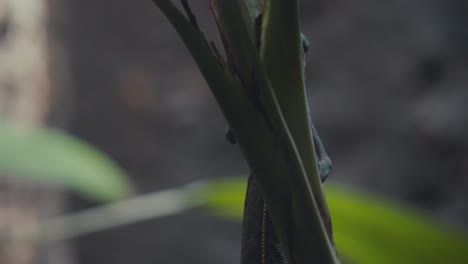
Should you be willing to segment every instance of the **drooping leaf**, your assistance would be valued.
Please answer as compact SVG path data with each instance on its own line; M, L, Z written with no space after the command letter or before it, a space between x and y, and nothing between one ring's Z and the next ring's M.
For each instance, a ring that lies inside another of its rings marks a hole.
M444 225L413 209L409 209L380 197L342 187L329 186L325 188L333 221L334 233L339 254L346 259L358 264L393 263L424 264L449 263L468 263L468 238L466 233ZM216 216L237 221L241 220L246 187L245 179L239 178L233 178L228 180L215 181L207 184L199 196L205 199L204 206L207 212Z
M111 200L123 197L129 192L129 184L123 171L112 161L102 153L84 142L57 130L41 128L29 128L0 121L0 177L17 177L44 183L54 184L73 189L86 196L101 201Z
M346 188L327 186L326 192L329 199L331 213L334 218L334 229L337 246L341 257L357 264L370 264L381 263L385 264L402 263L409 264L468 263L468 242L466 233L446 226L412 209L404 208L400 205L378 197ZM51 220L44 225L47 231L44 238L46 242L70 238L126 224L137 223L144 220L162 217L187 210L197 206L210 214L229 220L241 221L242 217L246 187L246 182L244 178L231 178L208 181L204 181L174 189L149 194L108 206L100 207Z
M334 225L337 244L343 255L351 256L356 259L363 259L358 263L377 263L373 260L363 261L371 255L379 256L380 263L468 263L468 242L466 234L459 230L451 229L415 210L407 208L379 197L355 191L341 187L331 187L326 190ZM364 249L368 247L368 250L352 250L353 243Z

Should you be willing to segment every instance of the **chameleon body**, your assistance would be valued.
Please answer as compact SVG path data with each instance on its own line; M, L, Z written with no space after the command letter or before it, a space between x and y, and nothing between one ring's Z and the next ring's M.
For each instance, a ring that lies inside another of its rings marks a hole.
M275 232L272 222L261 193L254 176L250 175L248 181L244 210L243 231L242 236L241 259L241 264L287 264L288 261L283 248ZM332 170L332 162L328 155L321 139L314 125L310 121L310 128L312 132L313 140L317 154L320 176L323 183L330 174ZM230 143L235 144L236 140L232 130L228 129L226 133L226 138ZM305 36L301 33L301 40L305 54L309 47L309 42Z
M313 140L315 147L318 160L320 175L322 182L326 180L331 173L332 169L332 162L317 131L312 121L310 123L310 127L313 136ZM305 35L301 33L301 40L303 48L304 54L309 50L310 43ZM235 144L236 142L235 136L230 128L228 128L225 137L231 144ZM305 57L304 59L304 66L305 64Z
M252 169L255 173L249 176L248 187L245 203L241 264L272 263L270 264L303 263L312 257L310 251L301 246L302 242L323 252L318 258L328 261L333 258L330 248L334 244L324 236L332 238L331 224L327 206L320 184L331 172L331 162L310 119L305 92L304 68L305 64L305 51L308 47L308 42L300 33L299 25L292 22L297 20L297 7L294 2L267 1L265 6L245 17L242 5L243 1L211 0L211 6L225 48L228 68L238 77L256 108L256 112L263 116L265 122L270 129L265 135L276 138L278 146L284 147L283 151L286 164L280 171L272 171L255 165ZM227 139L231 142L236 142L237 130L233 129L227 132ZM239 141L245 149L247 136L239 132ZM241 23L231 23L238 18ZM284 42L284 38L293 40ZM271 153L275 156L276 148ZM286 182L291 186L283 186ZM304 237L304 233L311 234ZM286 15L282 17L283 10ZM283 178L289 175L289 179Z
M330 218L320 182L330 171L319 169L320 163L331 165L325 161L328 156L321 152L324 148L316 147L318 135L311 132L316 129L311 125L304 84L304 54L300 39L299 10L298 0L284 1L269 0L262 6L263 0L209 0L225 48L227 63L214 50L194 21L194 16L189 14L185 17L170 0L153 0L168 18L188 48L220 106L228 122L232 127L240 146L253 173L249 179L245 210L242 252L242 264L275 263L281 264L308 263L313 259L321 263L339 263L333 249ZM263 13L263 19L256 21L254 15ZM187 0L182 0L187 14ZM254 28L258 23L261 30Z

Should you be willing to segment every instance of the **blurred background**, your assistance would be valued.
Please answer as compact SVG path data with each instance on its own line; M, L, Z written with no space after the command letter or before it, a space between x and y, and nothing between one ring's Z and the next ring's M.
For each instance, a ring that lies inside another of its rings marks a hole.
M64 129L95 146L113 158L129 175L137 193L141 194L173 187L201 179L248 175L248 169L237 147L229 144L223 137L227 126L207 86L184 45L161 12L148 0L131 1L117 0L0 0L0 113L31 123L44 123ZM384 195L420 209L447 223L468 229L468 111L468 2L461 0L352 0L301 1L302 27L311 44L307 57L307 83L313 120L334 163L334 169L328 183L348 185ZM96 233L52 246L35 257L33 262L24 262L20 256L11 264L23 263L66 264L135 263L142 264L163 263L238 264L240 259L241 224L216 219L195 210L187 213ZM45 191L42 208L48 212L70 212L94 206L91 202L76 195ZM207 38L218 41L207 1L189 1ZM24 198L20 208L38 208L30 191L41 192L34 187L3 182L2 190ZM38 86L39 91L29 96L24 110L13 111L12 102L20 97L21 86Z

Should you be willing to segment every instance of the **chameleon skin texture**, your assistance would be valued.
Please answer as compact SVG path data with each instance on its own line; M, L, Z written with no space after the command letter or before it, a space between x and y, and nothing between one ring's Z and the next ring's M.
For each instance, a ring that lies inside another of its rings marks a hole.
M249 175L245 202L244 209L244 213L241 250L241 264L288 264L287 257L284 252L283 248L277 236L264 200L256 181L255 175ZM330 174L332 169L332 163L319 136L314 124L310 121L310 128L313 136L313 140L317 154L320 176L323 183ZM301 39L304 55L303 53L304 66L305 68L305 54L309 47L309 43L306 37L301 34ZM235 139L233 136L232 131L228 131L226 136L229 142L235 144Z
M241 258L241 264L261 264L265 263L278 264L287 264L288 262L281 244L276 234L269 214L260 190L253 175L249 175L244 210L244 214L242 235ZM314 122L310 122L311 129L317 154L320 174L323 183L331 173L332 169L332 162L328 155L321 139L313 123ZM236 143L235 137L230 129L226 132L226 138L232 145ZM304 47L304 51L307 51L308 45L307 39L303 35L302 39Z
M271 217L268 212L263 198L258 186L253 175L249 175L248 181L244 212L242 236L241 259L241 264L263 264L267 263L276 264L287 264L287 258L284 253L283 248L277 236L271 221Z
M287 264L288 262L281 244L276 234L263 198L258 186L253 175L249 175L244 210L241 252L241 264L262 264L266 263L277 264ZM332 167L331 162L326 152L320 153L320 149L324 147L320 140L320 146L316 146L319 150L318 156L320 157L319 164L321 176L323 181L328 177L331 172ZM311 122L314 135L314 140L317 133Z

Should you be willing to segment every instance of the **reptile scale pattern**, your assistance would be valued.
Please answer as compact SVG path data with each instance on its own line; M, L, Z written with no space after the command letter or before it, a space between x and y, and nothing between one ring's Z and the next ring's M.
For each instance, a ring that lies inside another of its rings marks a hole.
M256 183L254 175L250 175L248 181L244 212L241 254L241 264L287 264L288 262L274 229L264 201L261 193Z

